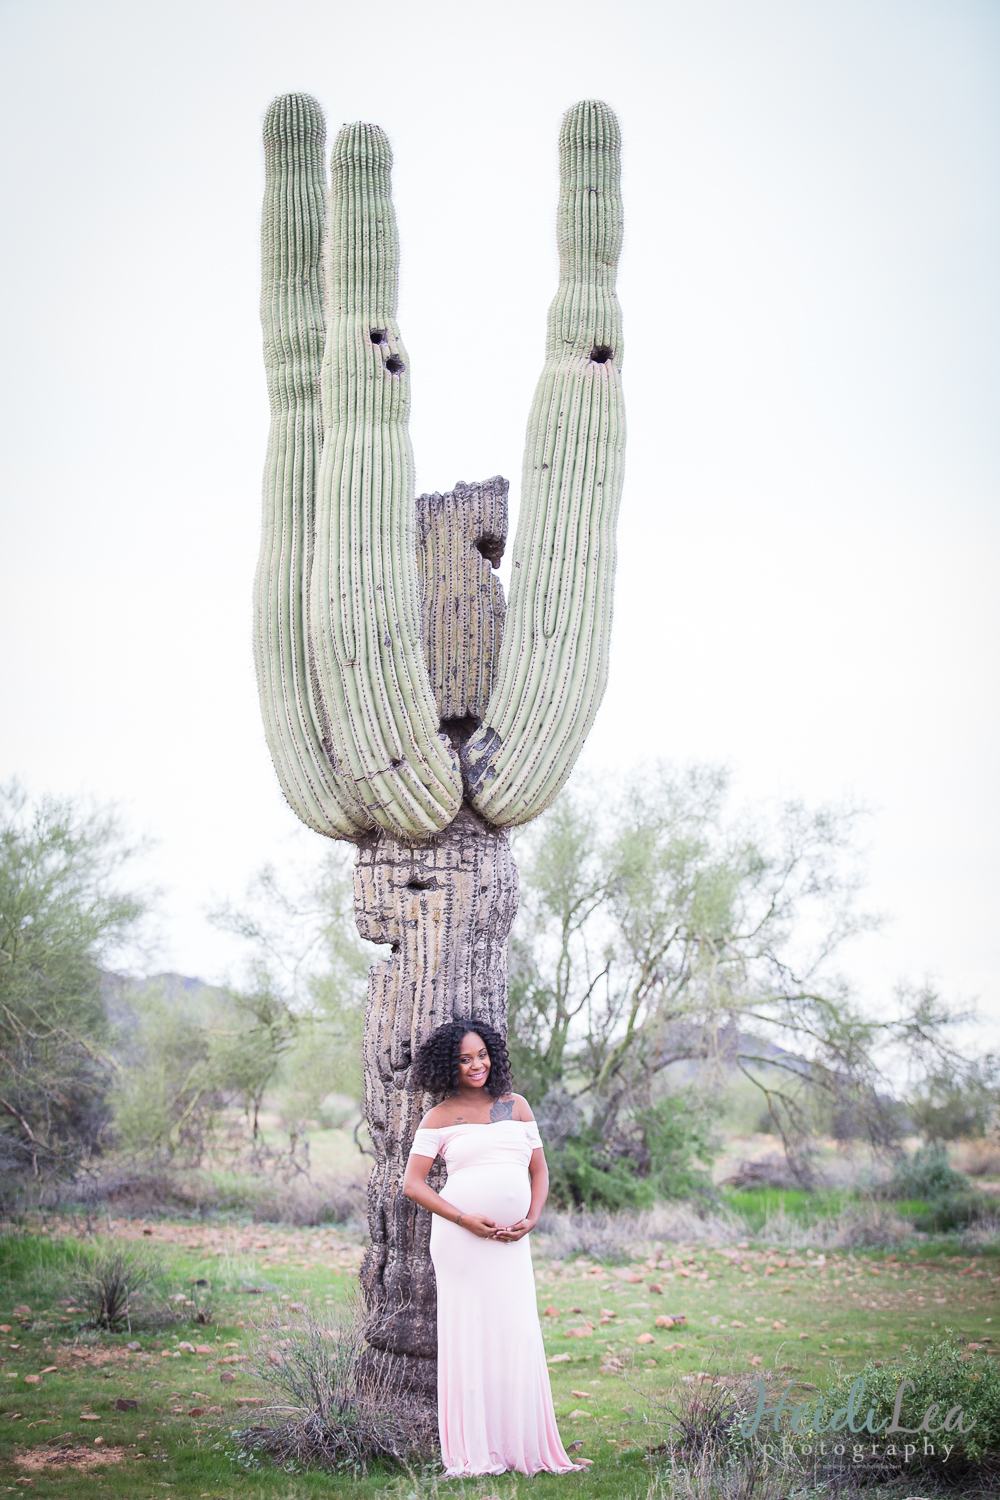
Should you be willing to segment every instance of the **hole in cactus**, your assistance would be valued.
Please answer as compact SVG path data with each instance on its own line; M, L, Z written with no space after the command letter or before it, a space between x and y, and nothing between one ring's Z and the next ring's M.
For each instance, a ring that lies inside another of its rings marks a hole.
M415 877L406 882L405 889L412 891L424 891L439 888L439 883L436 879L422 880Z
M402 373L405 369L403 361L397 356L393 354L386 362L385 367L387 371L394 375Z
M372 344L377 346L383 343L386 338L386 330L382 329L370 329L370 340Z
M600 364L605 364L611 361L613 357L613 350L607 345L599 344L594 346L590 356L592 362Z
M394 770L400 770L406 763L404 758L399 758L390 760L390 768Z
M498 567L503 556L505 547L505 539L487 533L475 541L474 545L476 549L494 568Z
M470 714L462 717L442 719L439 726L440 732L447 735L454 748L461 751L471 736L480 725L480 720L475 716Z

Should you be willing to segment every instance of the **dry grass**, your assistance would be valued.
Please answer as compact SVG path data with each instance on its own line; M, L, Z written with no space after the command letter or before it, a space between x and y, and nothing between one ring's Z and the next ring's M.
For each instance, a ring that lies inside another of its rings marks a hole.
M977 1251L996 1246L1000 1240L1000 1212L981 1212L962 1234L961 1241L963 1249Z
M537 1254L562 1261L582 1254L607 1262L624 1262L632 1258L637 1246L669 1241L692 1244L710 1242L724 1244L739 1240L747 1235L746 1223L738 1216L724 1209L700 1211L688 1203L669 1203L639 1212L616 1212L581 1211L573 1213L544 1212L533 1238Z
M843 1249L866 1248L895 1249L913 1236L913 1227L898 1216L890 1203L862 1199L847 1204L838 1214L820 1218L812 1222L805 1222L781 1209L768 1215L763 1227L754 1237L758 1243L785 1246L790 1248Z
M364 1348L363 1315L358 1300L353 1300L322 1322L303 1308L283 1309L258 1322L253 1329L253 1355L256 1375L275 1395L257 1414L271 1418L267 1424L257 1422L238 1435L238 1444L244 1452L273 1461L364 1474L372 1461L382 1459L408 1466L430 1461L437 1445L437 1422L434 1410L402 1394L377 1387L361 1366L360 1356ZM295 1312L295 1322L283 1321Z
M965 1140L957 1143L949 1153L952 1167L970 1177L1000 1177L1000 1138L980 1138Z
M67 1446L46 1446L20 1450L16 1453L13 1460L17 1467L31 1473L40 1473L49 1470L73 1469L79 1471L89 1471L106 1464L121 1464L128 1456L125 1448L98 1446L87 1447Z
M78 1204L90 1212L114 1212L135 1216L172 1210L178 1213L236 1213L249 1216L254 1222L304 1226L327 1224L364 1223L367 1205L367 1187L364 1178L343 1180L299 1174L289 1180L270 1173L259 1174L195 1169L156 1170L119 1160L103 1164L100 1171L79 1184L67 1201Z

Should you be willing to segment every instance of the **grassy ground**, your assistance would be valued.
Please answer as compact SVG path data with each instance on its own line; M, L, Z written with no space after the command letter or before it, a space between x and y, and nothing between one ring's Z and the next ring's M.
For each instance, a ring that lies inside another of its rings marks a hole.
M245 1365L254 1319L281 1307L293 1323L297 1308L332 1309L351 1296L362 1246L344 1231L122 1221L106 1222L103 1240L136 1239L160 1248L178 1323L116 1335L97 1334L59 1298L58 1274L83 1227L65 1219L44 1234L36 1230L0 1239L0 1486L73 1500L78 1496L149 1500L167 1491L190 1500L276 1500L331 1493L339 1497L461 1495L470 1497L646 1497L651 1483L645 1448L663 1437L644 1424L651 1399L726 1374L759 1372L780 1383L791 1379L822 1387L834 1374L953 1333L995 1350L1000 1261L995 1254L967 1255L945 1240L897 1251L802 1253L752 1246L644 1245L645 1260L609 1268L582 1257L566 1264L536 1258L539 1304L563 1440L595 1463L585 1474L448 1482L381 1471L362 1478L246 1469L236 1460L232 1433L261 1389ZM656 1326L664 1315L683 1316L684 1324Z

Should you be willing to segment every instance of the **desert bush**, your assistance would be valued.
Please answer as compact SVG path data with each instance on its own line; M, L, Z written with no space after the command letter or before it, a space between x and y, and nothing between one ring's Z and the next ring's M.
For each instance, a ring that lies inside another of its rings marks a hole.
M163 1267L157 1256L138 1246L111 1245L98 1248L80 1246L66 1280L66 1288L77 1304L89 1313L94 1326L116 1332L124 1326L131 1330L131 1317L141 1308L148 1316L150 1295L163 1273Z
M890 1178L876 1190L879 1196L896 1202L900 1215L909 1218L916 1229L925 1232L946 1232L963 1229L975 1220L980 1211L988 1205L988 1199L973 1189L967 1178L951 1167L945 1147L936 1141L919 1148L913 1155L899 1159Z
M770 1462L761 1447L745 1442L739 1427L756 1408L758 1381L750 1377L707 1377L664 1398L646 1395L640 1420L647 1433L647 1455L658 1471L647 1500L662 1496L664 1500L784 1500L791 1490L801 1494L802 1465L794 1453L785 1455L780 1466Z
M321 1323L309 1313L301 1313L293 1326L279 1320L288 1315L286 1308L256 1326L253 1338L256 1373L278 1398L262 1413L271 1417L269 1424L257 1422L237 1434L237 1446L244 1458L363 1474L377 1460L406 1464L429 1460L436 1446L437 1426L433 1412L406 1395L376 1386L360 1359L365 1346L361 1308L356 1302L342 1311L339 1320Z
M549 1090L538 1107L539 1127L546 1142L551 1198L556 1207L615 1210L650 1207L658 1201L699 1197L711 1201L717 1197L705 1165L717 1152L713 1129L714 1111L705 1098L690 1090L671 1091L647 1106L608 1116L598 1108L588 1120L571 1096L560 1085Z
M17 784L0 787L0 1181L0 1193L10 1202L24 1178L33 1186L47 1177L71 1178L81 1158L99 1149L109 1115L105 1098L112 1071L105 1056L108 1033L102 991L102 965L124 954L146 905L141 898L118 887L132 853L113 814L86 811L74 802L43 798L33 807Z
M860 1372L844 1376L823 1395L829 1412L846 1404L851 1387L860 1375L864 1380L863 1411L873 1404L878 1421L891 1417L901 1382L910 1382L902 1399L900 1427L917 1429L931 1407L937 1407L930 1424L941 1436L930 1435L929 1446L939 1449L942 1437L954 1448L944 1465L940 1451L924 1456L922 1437L908 1467L904 1469L902 1454L882 1453L876 1466L868 1466L873 1477L912 1476L916 1470L967 1490L975 1479L995 1478L1000 1486L1000 1368L983 1354L950 1337L922 1351L914 1351L894 1361L869 1360ZM941 1432L947 1414L961 1407L963 1432L954 1420L949 1431ZM883 1444L900 1448L910 1439L903 1435Z
M881 1196L893 1200L939 1200L953 1194L965 1191L968 1187L967 1179L951 1167L947 1152L939 1143L931 1143L920 1148L910 1156L905 1156L900 1159L888 1181L880 1189Z
M797 1482L799 1465L788 1461L779 1466L764 1463L754 1452L736 1453L714 1446L705 1449L694 1458L673 1455L650 1483L645 1500L789 1500L790 1485L795 1483L794 1494L804 1500L808 1492Z
M930 1142L953 1141L973 1137L991 1137L996 1147L1000 1118L1000 1054L988 1054L972 1058L952 1056L942 1060L930 1070L908 1102L910 1114L923 1137Z

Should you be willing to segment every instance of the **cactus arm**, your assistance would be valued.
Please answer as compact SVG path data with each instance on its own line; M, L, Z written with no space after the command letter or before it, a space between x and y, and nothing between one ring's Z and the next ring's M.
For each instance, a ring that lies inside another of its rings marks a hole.
M566 112L560 136L560 196L557 225L561 279L549 313L545 363L529 417L510 595L497 679L483 723L469 741L464 758L471 801L484 818L499 826L523 823L543 812L568 777L596 715L606 684L616 554L615 531L624 474L625 423L620 374L623 352L620 309L614 287L622 234L619 127L612 111L600 101L585 101Z
M369 817L386 830L404 838L423 838L448 826L461 805L462 785L456 754L442 733L421 646L413 463L407 427L410 403L408 361L395 319L398 276L398 239L390 192L391 149L384 133L372 125L354 124L341 129L333 150L327 289L327 338L322 380L325 440L318 484L316 544L310 593L310 635L337 764L349 775Z
M267 111L264 129L265 195L262 222L262 276L261 313L271 418L264 477L261 545L254 589L254 654L266 739L284 796L301 820L316 831L335 838L356 838L374 826L351 782L335 774L324 741L319 700L308 654L306 594L312 565L315 493L323 433L319 384L323 350L323 242L325 226L325 126L318 103L305 94L278 97Z

